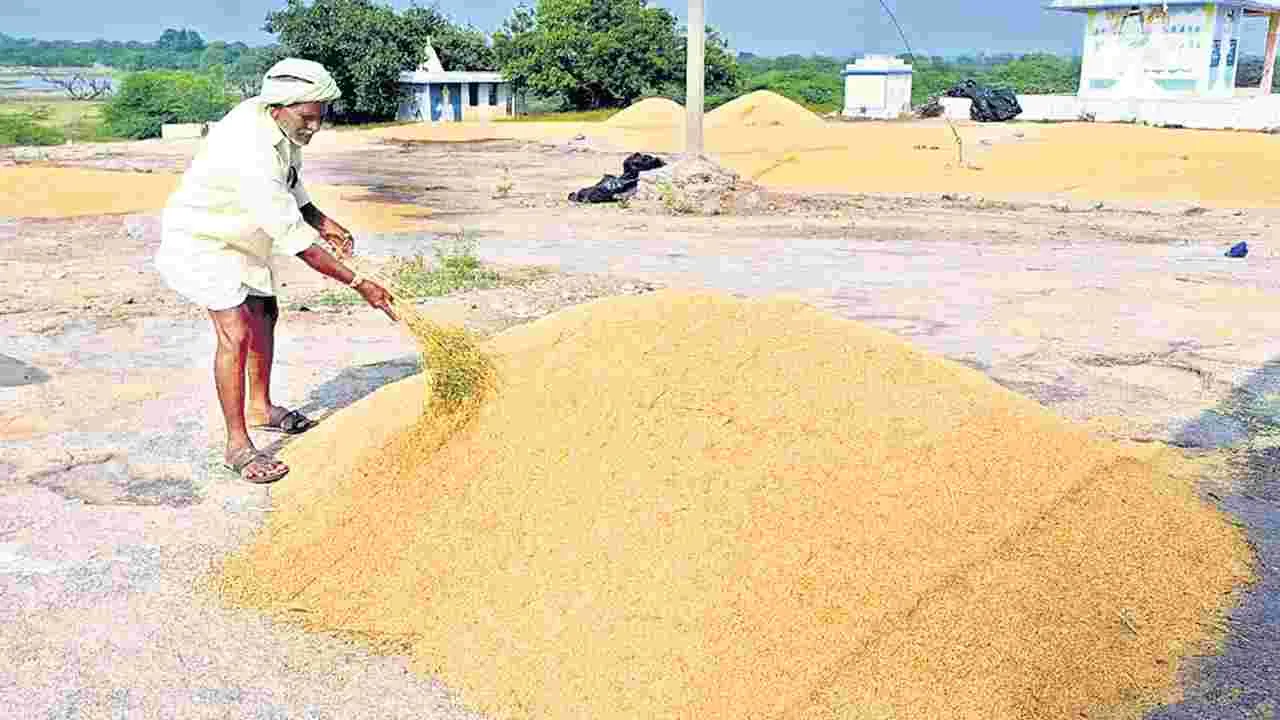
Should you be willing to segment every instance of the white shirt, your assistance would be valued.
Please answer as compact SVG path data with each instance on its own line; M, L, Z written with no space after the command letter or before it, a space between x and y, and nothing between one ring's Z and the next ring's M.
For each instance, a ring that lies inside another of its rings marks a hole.
M301 179L301 148L287 138L259 100L245 100L213 126L162 214L163 237L156 259L157 267L169 286L192 301L215 310L238 306L249 292L272 296L277 290L272 258L294 256L320 240L318 232L303 219L299 209L311 202Z

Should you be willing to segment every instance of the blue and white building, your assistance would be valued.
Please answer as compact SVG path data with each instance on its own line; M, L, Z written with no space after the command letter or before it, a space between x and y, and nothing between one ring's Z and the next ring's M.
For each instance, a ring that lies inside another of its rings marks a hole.
M484 121L511 116L515 114L515 102L510 83L498 72L445 71L433 49L429 44L426 51L427 59L417 69L401 73L399 80L402 95L397 119L403 121L417 121L434 123Z
M1235 96L1242 20L1249 15L1274 15L1280 11L1280 2L1268 0L1222 0L1218 2L1165 2L1120 3L1113 0L1051 0L1050 10L1077 13L1085 17L1082 56L1083 66L1078 96L1096 98L1157 99L1182 98L1229 98ZM1274 62L1275 40L1274 19L1267 49ZM1263 85L1270 89L1270 76Z
M1081 78L1075 95L1017 95L1023 111L1017 120L1123 122L1169 127L1274 131L1280 129L1280 96L1271 93L1280 21L1280 0L1220 0L1215 2L1084 0L1049 0L1046 10L1079 14L1084 19ZM1259 87L1237 88L1242 22L1249 17L1269 17L1264 72ZM968 99L941 98L948 117L968 120Z

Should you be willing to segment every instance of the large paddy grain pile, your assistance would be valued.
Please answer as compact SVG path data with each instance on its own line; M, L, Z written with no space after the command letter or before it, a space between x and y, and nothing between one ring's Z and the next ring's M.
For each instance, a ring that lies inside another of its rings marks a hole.
M614 127L635 129L679 127L686 122L686 111L683 106L667 98L647 98L632 105L608 119L605 124Z
M822 119L796 102L768 90L760 90L745 95L715 109L706 115L706 124L709 129L752 127L779 127L797 130L823 128L827 124Z
M1249 576L1242 534L1196 497L1181 454L1102 441L967 368L926 354L891 335L784 300L746 302L715 294L664 293L590 303L503 333L486 346L497 358L500 386L472 423L439 448L430 417L412 426L423 396L420 377L390 386L309 433L286 454L296 469L275 491L277 511L259 540L226 562L220 588L230 601L413 652L418 670L438 674L467 704L500 718L1071 718L1105 711L1128 717L1167 694L1182 658L1202 647L1232 590Z

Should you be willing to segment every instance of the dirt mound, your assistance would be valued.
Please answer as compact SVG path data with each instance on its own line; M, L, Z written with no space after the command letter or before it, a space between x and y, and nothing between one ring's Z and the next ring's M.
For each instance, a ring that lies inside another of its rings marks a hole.
M469 705L500 718L754 717L791 719L827 717L978 718L1074 717L1107 707L1129 717L1166 695L1182 658L1200 648L1234 587L1249 575L1242 533L1197 498L1182 455L1168 449L1104 442L966 367L924 353L892 335L796 303L667 292L593 302L500 334L490 342L501 377L498 391L470 426L438 448L432 419L410 426L422 402L422 379L406 380L331 418L289 448L295 472L273 491L278 509L259 540L226 563L220 589L235 604L268 609L314 629L339 631L415 655L418 670L436 674Z
M684 157L661 168L641 174L633 200L638 203L661 208L675 214L715 215L733 211L739 193L748 189L735 172L704 158Z
M686 108L668 98L648 98L635 103L607 120L606 124L613 127L634 129L678 127L686 122Z
M715 109L706 116L707 129L746 127L780 127L798 130L826 127L825 121L796 102L768 90L760 90L745 95Z

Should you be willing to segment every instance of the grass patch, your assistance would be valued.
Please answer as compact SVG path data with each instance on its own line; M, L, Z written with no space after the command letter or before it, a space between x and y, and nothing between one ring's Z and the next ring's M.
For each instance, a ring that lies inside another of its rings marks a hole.
M68 140L79 142L103 141L112 139L103 127L102 110L106 103L95 101L77 101L65 99L41 99L37 100L0 100L0 123L4 123L7 117L10 130L9 134L0 129L0 145L59 144ZM25 142L12 140L15 117L25 119L25 123L53 132L42 135L50 140L57 136L57 141L39 142Z
M475 240L464 236L434 249L435 261L430 263L423 255L392 260L383 271L394 283L398 301L409 302L426 298L445 296L457 292L496 287L501 279L500 273L483 266L475 251ZM351 290L325 290L310 300L310 304L331 307L344 307L364 304L363 297Z
M59 130L42 125L37 117L29 113L0 113L0 147L11 146L46 146L62 144L67 137Z
M324 129L339 132L344 132L372 130L420 124L418 121L383 121L385 122L361 123L348 124L346 123L336 123L326 124Z
M553 112L528 114L515 117L496 118L495 122L604 122L622 110L614 108L585 111Z

